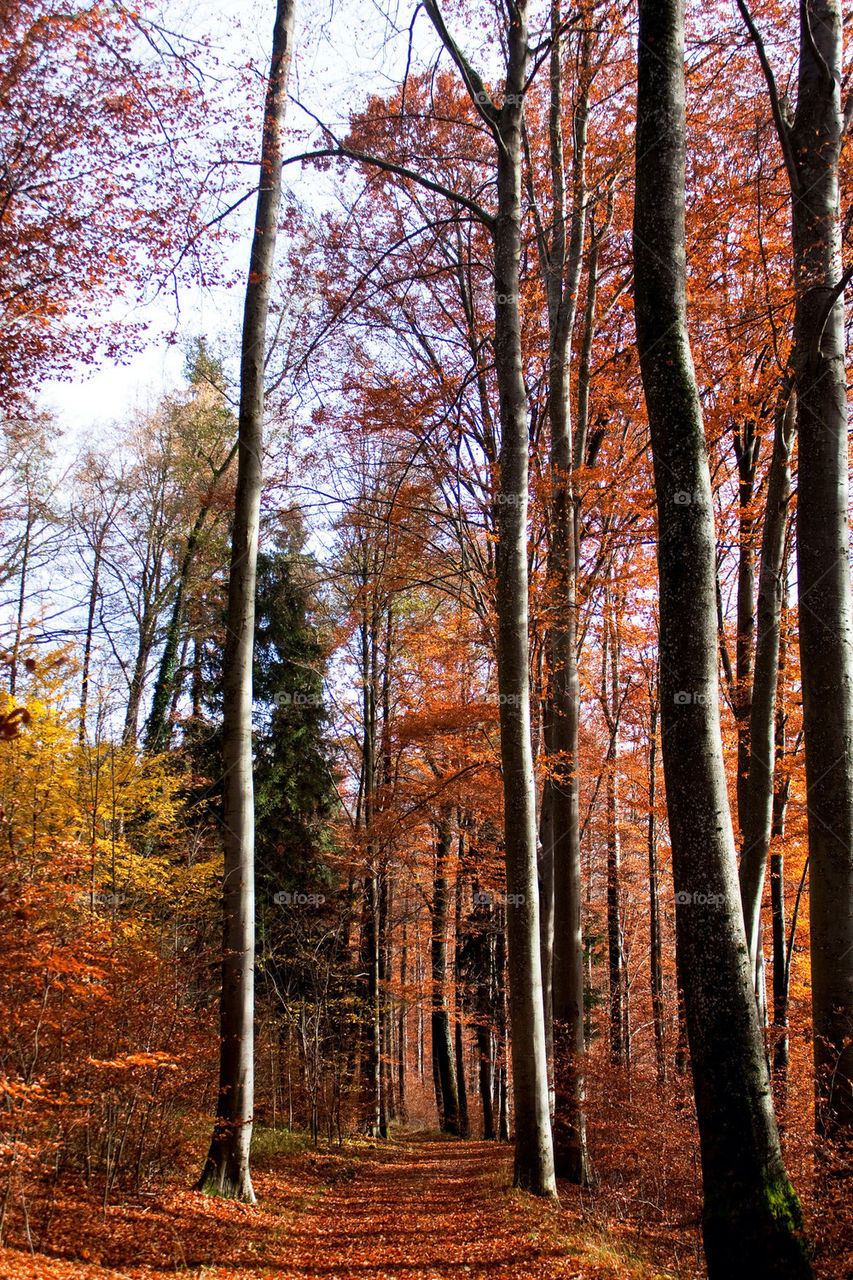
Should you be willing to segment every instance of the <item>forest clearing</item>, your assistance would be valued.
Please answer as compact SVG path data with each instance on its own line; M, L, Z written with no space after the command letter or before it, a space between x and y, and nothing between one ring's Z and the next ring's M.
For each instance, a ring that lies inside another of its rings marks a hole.
M853 1280L853 637L849 425L849 286L853 276L853 74L840 0L414 0L409 6L342 0L0 1L0 1277L441 1280L472 1274L518 1280Z

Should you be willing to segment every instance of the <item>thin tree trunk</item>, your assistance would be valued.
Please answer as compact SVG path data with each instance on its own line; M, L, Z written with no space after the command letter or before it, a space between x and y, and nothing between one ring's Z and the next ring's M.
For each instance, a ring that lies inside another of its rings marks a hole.
M447 945L449 890L447 874L447 861L450 851L450 828L445 820L438 825L437 833L432 911L432 934L431 951L432 973L432 1035L434 1056L441 1098L441 1129L455 1135L460 1132L460 1108L454 1049L447 998Z
M455 890L454 929L454 1041L459 1113L459 1132L461 1136L468 1136L470 1127L465 1067L463 990L461 957L462 953L462 896L463 882L462 878L464 847L464 832L460 827L459 836L459 859L457 869Z
M210 510L210 501L202 503L188 537L182 559L164 647L152 696L152 703L146 728L145 751L154 753L168 748L171 733L167 711L172 696L178 669L178 648L183 620L186 593L199 542ZM236 443L222 465L212 470L211 487L216 486L230 466L237 451Z
M774 1071L785 1081L787 1077L789 1054L788 1013L790 969L786 944L784 839L787 804L790 785L789 780L780 776L786 750L786 714L784 704L784 680L787 658L787 647L784 630L787 607L787 580L783 584L782 621L779 652L779 672L776 704L775 745L775 783L772 820L770 866L773 983L773 1017L774 1041L772 1062Z
M792 193L793 270L795 289L793 363L797 405L798 467L797 510L797 571L810 871L810 935L816 1132L848 1145L853 1141L853 632L849 562L849 475L844 290L851 272L842 273L842 232L839 197L839 159L853 110L850 98L842 108L843 21L839 0L802 0L796 110L791 124L779 96L770 62L745 0L737 3L759 56Z
M78 733L78 739L81 750L85 746L92 645L93 647L94 622L100 587L100 569L103 541L101 537L96 542L89 597L82 669L81 684L80 713Z
M210 1150L198 1184L201 1190L254 1203L249 1161L253 1117L254 973L254 814L252 764L252 675L256 579L262 473L266 332L281 194L282 137L293 36L295 0L278 0L265 107L259 190L243 320L238 462L223 681L224 836L225 862L223 886L224 925L220 1019L220 1071L216 1118Z
M407 924L404 917L401 926L400 979L400 997L398 1017L398 1091L399 1119L404 1125L407 1120L407 1101L406 1076L408 1059L407 1016L408 1003L406 989L408 970Z
M793 1279L811 1275L798 1203L782 1161L759 1025L738 891L736 857L724 768L719 716L715 548L712 496L700 404L687 331L684 211L685 117L683 0L640 0L634 229L635 309L640 363L651 436L658 518L662 742L676 899L679 971L684 990L703 1172L703 1237L710 1280L736 1275Z
M9 693L14 698L16 691L17 671L23 632L23 622L26 599L26 591L29 563L30 546L34 519L28 464L27 471L27 514L20 573L20 581L17 605L15 633L9 667Z
M539 821L538 879L540 910L540 948L547 1057L549 1078L549 1109L553 1122L555 1106L553 1048L553 977L554 917L554 822L553 793L551 779L546 776L543 782ZM550 728L545 722L546 740Z
M817 1132L853 1145L853 660L848 509L848 415L838 175L843 123L840 98L843 28L839 0L804 0L802 7L797 109L790 138L796 163L792 222L796 292L794 335L798 442L797 567L810 872L809 912Z
M122 736L122 746L134 746L137 740L139 715L151 651L154 646L154 638L152 633L155 622L150 610L147 615L143 616L133 671L129 687L129 694Z
M502 429L497 524L496 584L497 650L507 894L512 900L507 919L512 1060L516 1139L514 1177L516 1185L541 1196L556 1198L548 1093L547 1060L539 946L540 942L537 872L537 823L531 735L528 622L527 514L528 504L528 410L522 358L520 296L522 131L524 98L531 59L527 24L528 0L515 0L505 27L505 72L503 105L497 109L483 83L450 36L435 0L423 0L426 11L456 65L478 111L488 124L496 149L497 216L492 220L495 300L495 367Z
M657 732L658 712L658 678L656 672L654 688L650 688L650 711L648 757L648 784L649 806L647 842L648 848L650 915L650 979L657 1077L661 1085L667 1080L666 1059L663 978L658 862L657 858L656 785Z
M392 903L392 894L389 869L385 867L380 879L378 933L378 994L377 1005L379 1016L380 1084L379 1133L380 1138L387 1139L390 1121L393 1117L390 1032L391 1026L391 1011L389 985L392 956L390 929L390 919Z
M567 219L562 110L562 17L558 2L551 5L549 132L550 183L554 212L551 240L538 225L540 270L546 287L549 323L550 525L548 572L554 602L548 634L549 650L546 746L550 749L554 900L554 940L552 970L552 1020L554 1103L554 1156L556 1173L578 1184L587 1185L592 1181L586 1135L583 1064L584 1051L583 951L581 925L580 829L577 768L580 695L577 647L577 543L575 525L577 513L572 477L571 357L586 224L585 154L587 142L589 34L581 35L579 101L573 105L571 218Z
M754 973L757 981L758 936L765 871L770 844L774 786L774 734L782 604L786 581L785 543L791 483L790 456L793 430L794 398L784 387L777 403L773 450L767 484L767 494L760 563L756 654L751 702L750 755L745 813L742 817L743 842L739 872L740 888L746 934Z

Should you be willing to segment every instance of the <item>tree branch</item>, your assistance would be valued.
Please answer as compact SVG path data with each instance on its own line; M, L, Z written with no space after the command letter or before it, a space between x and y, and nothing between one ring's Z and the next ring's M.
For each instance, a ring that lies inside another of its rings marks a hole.
M791 140L790 128L786 121L782 110L775 78L762 38L753 19L746 0L737 0L738 8L745 24L751 41L755 47L770 99L771 111L793 194L798 194L800 186L799 175Z
M408 179L429 190L467 209L489 229L494 229L496 218L475 201L464 195L429 179L406 167L363 152L357 151L338 143L336 146L302 153L289 157L282 162L283 167L295 163L331 158L350 159Z

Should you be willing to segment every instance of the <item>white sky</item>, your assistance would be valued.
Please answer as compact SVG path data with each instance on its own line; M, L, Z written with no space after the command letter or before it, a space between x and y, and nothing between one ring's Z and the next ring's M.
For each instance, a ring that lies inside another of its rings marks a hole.
M40 389L40 404L52 413L63 439L59 454L73 452L84 439L100 436L106 427L132 416L135 409L153 405L163 393L181 384L185 353L181 345L169 345L164 336L177 327L187 339L200 335L237 350L242 293L240 287L203 293L199 288L181 291L179 318L165 299L134 312L126 303L117 302L113 315L142 315L148 326L147 348L121 364L108 361L70 371L69 380L47 380ZM333 128L344 124L350 111L359 106L370 94L390 89L402 77L413 2L390 3L387 17L378 3L365 5L357 0L300 0L290 91ZM166 0L163 11L166 24L191 36L206 33L220 52L220 71L252 60L266 71L275 7L273 0L240 0L228 6L206 0L189 5L183 0ZM242 279L248 255L254 202L249 200L228 224L241 232L239 241L230 249L228 259ZM322 180L296 168L285 171L285 178L299 198L312 204L322 200ZM416 26L416 47L430 51L436 46L428 22L422 13ZM289 106L288 125L302 130L311 123L295 105Z

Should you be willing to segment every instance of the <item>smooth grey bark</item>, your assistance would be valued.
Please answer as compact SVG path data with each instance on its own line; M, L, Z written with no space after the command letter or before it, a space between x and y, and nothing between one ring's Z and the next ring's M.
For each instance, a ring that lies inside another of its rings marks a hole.
M186 595L198 547L212 504L207 500L201 504L187 539L182 557L163 650L152 696L151 708L146 726L145 752L158 752L168 748L171 736L168 713L169 703L174 698L176 680L180 665L178 659ZM212 470L211 491L225 473L237 452L236 443L222 465Z
M658 1083L663 1084L667 1079L665 1033L663 973L658 861L657 854L657 824L655 808L657 795L656 780L659 703L658 690L659 676L656 670L653 682L649 682L648 790L649 809L647 835L650 917L650 980L655 1048L656 1068Z
M495 937L491 903L476 896L472 928L473 962L476 978L475 996L476 1006L476 1039L478 1063L478 1080L483 1116L483 1136L485 1140L494 1140L496 1136L494 1117L495 1038L493 1028L499 1010L497 1002L497 985L495 981ZM473 884L475 895L480 893L478 882L474 877Z
M546 1051L549 1073L549 1108L553 1125L555 1105L553 1067L553 960L554 936L554 818L551 781L547 774L543 781L539 813L538 881L540 916L540 949L546 1041ZM543 736L546 740L550 730L546 720Z
M787 661L787 645L784 631L787 611L787 597L783 594L775 725L775 779L772 812L770 870L772 939L773 1041L772 1070L786 1080L789 1056L788 1013L790 978L790 952L786 945L786 929L784 840L787 806L790 789L790 777L780 777L786 751L786 712L784 702L784 680Z
M797 565L810 870L810 941L817 1132L853 1144L853 665L848 508L848 408L847 397L838 170L841 136L842 14L836 0L806 0L801 7L801 36L797 107L791 137L799 184L794 191L792 223L796 296L794 331L798 450Z
M563 131L561 12L558 2L552 0L549 115L549 163L552 211L550 236L536 215L538 255L547 301L549 328L549 365L550 479L548 577L550 589L546 718L550 729L546 736L550 790L554 920L551 977L554 1102L554 1156L556 1173L582 1186L592 1180L587 1144L584 1093L584 1051L583 949L581 928L580 826L577 769L580 692L577 650L577 567L576 508L572 474L574 459L571 404L571 360L586 223L586 188L585 165L589 100L588 75L590 33L582 33L579 61L581 82L573 112L571 210L568 216Z
M255 1200L249 1165L254 1101L254 966L255 938L254 863L254 813L252 759L252 672L255 622L255 602L263 453L264 377L267 325L281 195L281 157L296 0L278 0L264 113L260 179L243 319L237 475L223 675L224 852L223 904L224 918L220 1028L219 1092L211 1147L197 1187L201 1190L250 1202Z
M465 835L460 814L458 842L459 852L455 885L454 926L454 1031L455 1065L458 1095L459 1133L463 1136L468 1136L470 1129L467 1086L465 1068L462 951L463 944L462 929L462 902Z
M739 872L741 899L754 983L757 982L759 930L764 879L770 845L773 809L775 721L783 592L786 588L785 544L791 487L790 456L794 425L795 397L787 387L781 392L777 405L772 457L768 474L765 513L760 560L756 647L751 696L749 735L750 752L742 825L743 839Z
M393 958L390 928L393 897L389 868L382 868L379 885L377 1001L378 1023L377 1043L379 1051L379 1137L387 1140L390 1122L394 1115L393 1089L391 1073L391 1010L388 989Z
M95 614L100 593L100 570L103 547L103 538L97 537L94 546L94 557L91 576L81 678L81 688L78 739L81 749L85 746L91 659L93 642Z
M613 597L609 584L605 590L605 627L602 648L602 684L600 699L609 734L606 763L607 896L607 937L609 988L609 1031L611 1060L616 1064L628 1066L630 1057L630 1039L627 970L622 923L621 860L621 844L619 824L618 754L619 724L621 716L620 680L621 650Z
M732 703L737 726L736 806L738 827L742 838L747 824L750 763L751 719L756 672L755 545L755 517L753 500L760 442L754 417L748 416L732 434L738 472L738 540L739 544L736 613L735 665Z
M797 102L792 122L779 96L767 55L745 0L737 2L759 56L791 188L793 259L795 294L793 363L797 405L798 469L797 508L797 568L810 870L810 931L816 1131L821 1135L853 1143L853 630L850 581L848 417L843 293L852 271L843 271L838 159L853 113L853 97L842 108L843 20L839 0L801 0Z
M784 1170L758 1019L738 889L734 840L724 769L719 713L715 540L711 487L701 409L687 330L684 195L686 145L683 0L640 0L634 228L635 313L642 380L650 428L658 521L662 742L675 890L679 975L684 991L703 1171L703 1238L709 1278L793 1279L811 1275L798 1200Z
M460 1134L460 1108L455 1056L447 996L447 936L449 920L449 889L447 866L451 845L450 823L444 820L436 825L435 861L431 910L432 923L431 944L432 1011L431 1026L435 1067L441 1104L439 1110L441 1130L453 1134Z
M400 982L400 995L397 1030L398 1040L398 1108L400 1120L405 1123L408 1119L406 1077L408 1062L408 1020L407 1016L408 1004L406 989L408 965L407 924L405 916L401 923Z
M528 623L527 511L528 505L528 411L522 361L520 316L521 192L523 106L530 61L526 0L510 4L506 28L504 102L497 109L483 82L456 46L434 0L424 0L424 7L462 77L478 113L490 129L496 148L497 212L492 224L495 297L495 369L499 395L501 428L496 604L498 620L497 652L506 858L508 963L515 1130L514 1183L538 1196L557 1197L548 1098L547 1059L539 945L540 937L537 876L537 822L531 734Z
M140 623L140 629L132 675L129 684L129 693L122 735L122 746L129 746L136 743L140 710L149 661L155 645L154 629L157 621L157 609L147 610Z

